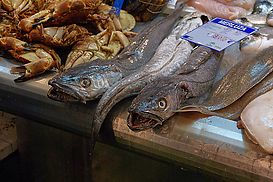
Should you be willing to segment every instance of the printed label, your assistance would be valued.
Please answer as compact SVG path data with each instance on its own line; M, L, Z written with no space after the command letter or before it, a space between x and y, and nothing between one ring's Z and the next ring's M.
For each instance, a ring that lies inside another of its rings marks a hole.
M191 42L211 48L215 50L220 51L237 42L249 35L257 31L257 29L245 26L246 25L239 24L229 20L227 20L220 18L216 18L197 28L192 31L185 34L180 37Z

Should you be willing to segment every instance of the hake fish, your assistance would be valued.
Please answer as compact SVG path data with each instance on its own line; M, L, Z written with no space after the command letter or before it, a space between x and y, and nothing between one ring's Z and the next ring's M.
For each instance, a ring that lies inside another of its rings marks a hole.
M247 37L240 42L240 49L242 53L247 54L256 54L256 53L261 51L273 45L273 36L271 35L266 35L261 32L262 33L257 32L259 33L256 33ZM264 29L262 30L266 31L268 30Z
M158 46L167 35L171 32L172 28L181 15L183 7L180 7L170 15L161 21L157 21L140 32L135 38L130 45L125 48L118 56L110 60L101 60L99 59L92 62L80 65L67 70L51 79L48 84L52 86L48 93L48 97L54 100L61 101L79 101L84 102L98 98L110 87L115 83L124 77L131 74L151 59L155 52Z
M100 129L101 125L108 113L114 105L120 101L125 98L139 93L140 90L150 82L160 76L161 77L170 75L174 73L182 66L183 66L193 49L192 45L187 41L179 38L184 34L203 24L201 17L203 15L199 13L191 13L184 17L174 29L170 35L162 41L152 59L138 71L124 78L112 86L107 91L102 97L99 102L94 116L93 127L92 126L94 138L96 138Z
M222 109L209 112L209 111L206 110L202 112L205 113L205 114L219 116L228 119L234 120L238 120L243 109L253 100L257 97L273 89L273 72L271 73L259 83L247 92L241 97L233 103L230 105Z
M212 91L210 95L206 101L199 103L195 103L184 106L179 110L183 112L188 111L198 111L206 114L210 114L216 111L227 107L235 102L256 85L268 76L273 70L273 47L270 47L258 53L254 58L245 60L231 68L229 72L224 76L222 80L220 80L213 86Z
M183 67L174 75L168 77L162 78L161 77L146 86L134 100L129 108L129 115L127 121L129 128L133 130L143 130L155 127L156 126L161 124L175 114L175 112L186 99L197 97L206 93L210 88L214 81L223 53L216 53L209 48L203 47L198 47L190 56Z

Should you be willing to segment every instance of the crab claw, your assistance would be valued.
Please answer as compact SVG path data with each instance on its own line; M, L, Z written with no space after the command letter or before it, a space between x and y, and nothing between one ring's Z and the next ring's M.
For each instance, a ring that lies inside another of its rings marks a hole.
M43 10L27 18L22 19L19 23L18 26L21 29L26 32L30 32L34 27L42 23L47 21L50 18L48 17L50 14L50 10Z
M44 45L40 44L35 44L31 45L26 43L26 42L20 40L12 37L2 37L4 38L0 38L0 49L5 50L7 50L15 59L27 64L22 66L16 67L11 68L11 73L14 74L22 74L22 76L14 81L18 82L24 81L42 73L52 68L56 68L59 69L61 64L61 60L60 58L54 50Z
M13 74L20 74L21 76L13 81L18 82L22 82L27 80L33 77L41 74L50 69L54 67L56 67L56 62L52 59L44 58L42 58L38 60L37 61L28 63L22 66L14 67L11 68L10 73Z
M56 26L65 25L78 22L86 19L88 15L94 13L94 12L100 4L101 4L102 0L64 0L62 1L57 3L51 6L47 9L41 11L27 18L21 20L18 25L22 30L26 32L30 32L34 27L41 24L45 25L45 27L50 26Z
M27 43L18 39L11 37L2 37L4 38L0 38L0 48L3 50L12 50L16 51L31 50L31 46Z

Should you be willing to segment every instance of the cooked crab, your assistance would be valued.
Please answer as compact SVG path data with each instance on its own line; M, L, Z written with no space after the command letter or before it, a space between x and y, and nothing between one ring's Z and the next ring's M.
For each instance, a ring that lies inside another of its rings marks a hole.
M78 23L86 19L89 14L93 14L96 10L99 5L101 4L102 0L65 0L58 3L50 5L46 9L39 12L31 16L20 21L18 26L24 31L28 32L32 30L35 26L42 24L45 26L58 26L65 25L73 23Z
M106 29L110 29L114 31L128 31L132 30L135 26L136 23L134 17L130 14L123 10L120 11L120 15L118 16L114 15L116 14L111 13L111 9L112 7L108 5L102 3L98 8L97 12L94 14L90 14L88 17L88 19L92 22L97 22L95 23L99 30L102 31Z
M29 44L25 42L12 37L3 37L5 38L0 38L0 48L3 50L7 50L15 59L27 64L17 67L13 67L10 72L13 74L21 74L22 76L14 80L17 82L19 82L27 80L33 77L43 73L48 70L52 68L59 68L61 63L61 59L59 57L55 52L55 51L46 46L39 44L29 45Z
M107 29L100 33L96 35L87 37L83 40L78 42L73 46L72 50L68 56L64 69L68 69L77 65L83 63L89 62L99 58L103 60L112 58L118 54L123 48L129 45L129 41L128 39L122 32L118 31L112 31Z
M91 35L86 28L83 27L75 24L71 24L71 25L59 27L51 27L43 28L43 26L38 26L37 28L32 30L29 34L29 40L32 42L40 42L48 46L57 47L65 47L70 46L79 41L83 40L85 36Z

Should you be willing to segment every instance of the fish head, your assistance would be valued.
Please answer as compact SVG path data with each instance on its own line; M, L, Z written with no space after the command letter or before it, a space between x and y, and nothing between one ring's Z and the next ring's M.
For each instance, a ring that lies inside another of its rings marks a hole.
M162 125L162 123L174 115L174 111L178 109L182 100L186 97L187 93L186 88L181 87L180 84L175 83L169 80L161 80L157 83L152 83L144 88L141 92L133 101L129 109L129 115L127 121L129 128L133 130L143 130L147 129L152 128L158 125Z
M256 34L252 34L254 35L251 35L245 38L240 42L240 46L239 47L241 52L246 53L250 53L254 51L258 50L262 43L263 37L262 39L262 35Z
M272 36L270 35L260 33L256 33L247 37L240 42L240 46L239 47L241 52L247 54L255 54L271 46L272 46L273 40Z
M112 85L122 78L122 74L119 69L114 66L109 65L103 66L98 66L96 65L88 66L84 64L79 66L71 68L56 76L49 80L48 84L53 87L48 91L48 97L54 100L61 101L80 101L84 103L89 100L93 100L99 97Z

